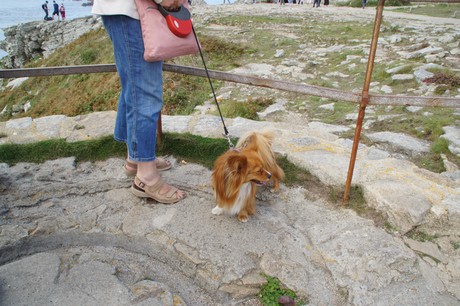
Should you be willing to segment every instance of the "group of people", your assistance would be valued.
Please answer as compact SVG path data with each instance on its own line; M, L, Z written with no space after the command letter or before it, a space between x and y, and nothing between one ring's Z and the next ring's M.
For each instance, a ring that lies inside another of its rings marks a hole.
M51 17L49 16L48 1L44 1L46 2L42 4L42 8L45 14L44 20L48 21L49 20L54 20L54 19L56 15L59 21L61 17L63 21L66 17L66 12L63 4L63 2L59 8L59 5L55 2L57 1L53 1L53 12Z
M283 5L287 3L300 4L304 4L304 0L275 0L275 4L277 2L279 2L280 5ZM321 0L306 0L309 1L306 3L310 3L313 1L313 7L319 7L321 3ZM329 5L329 0L324 0L324 4L325 6ZM364 1L366 0L361 0Z

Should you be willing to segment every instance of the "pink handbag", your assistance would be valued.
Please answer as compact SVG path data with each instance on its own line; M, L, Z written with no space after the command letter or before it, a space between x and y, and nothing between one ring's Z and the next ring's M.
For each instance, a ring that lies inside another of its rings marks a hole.
M159 10L157 4L150 0L135 0L140 19L143 39L144 43L144 59L149 62L164 60L184 55L194 54L198 52L198 45L193 33L191 33L185 37L176 36L169 28L166 19ZM186 2L182 4L186 7Z

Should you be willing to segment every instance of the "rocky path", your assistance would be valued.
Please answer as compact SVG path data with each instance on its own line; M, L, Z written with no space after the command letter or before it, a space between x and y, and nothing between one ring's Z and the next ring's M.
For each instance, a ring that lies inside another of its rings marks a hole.
M121 171L123 160L113 159L104 162L76 164L72 157L40 164L2 165L0 169L1 187L0 201L1 209L0 281L6 305L43 303L49 300L56 304L75 304L82 301L95 305L107 300L124 306L139 300L149 304L161 299L158 305L173 305L177 302L190 305L221 305L256 303L252 298L265 281L261 273L276 277L313 305L428 305L458 305L460 260L458 224L459 182L455 179L427 173L408 163L389 158L379 150L362 148L358 161L357 181L362 184L369 202L405 231L422 224L440 235L433 241L421 242L375 226L373 222L358 216L352 210L335 207L304 188L282 188L278 195L263 189L257 198L258 212L246 225L229 216L215 216L211 214L214 202L210 185L210 171L200 166L176 162L173 170L165 173L166 179L188 192L188 197L178 204L170 206L144 202L129 193L130 182ZM230 130L239 133L269 126L277 131L276 151L283 153L294 163L309 170L324 182L342 184L346 170L350 143L340 139L332 133L339 127L316 124L294 128L290 125L235 119L227 122ZM29 125L11 121L2 129L28 139L43 137L42 133L77 140L102 136L99 126L113 127L114 112L107 112L73 118L57 117L43 118L49 123L37 131L34 121ZM164 117L164 131L189 132L210 137L219 137L220 118L200 115L196 117ZM79 125L79 129L65 128Z

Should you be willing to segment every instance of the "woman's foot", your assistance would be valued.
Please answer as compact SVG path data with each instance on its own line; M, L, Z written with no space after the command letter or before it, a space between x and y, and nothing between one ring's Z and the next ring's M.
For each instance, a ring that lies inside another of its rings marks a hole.
M134 180L131 190L137 196L145 198L151 198L161 203L168 204L176 203L186 197L186 193L162 181L156 166L156 161L151 161L149 162L141 162L137 164L137 174Z
M133 183L131 188L131 192L135 195L139 197L146 198L150 198L160 203L167 204L171 204L176 203L180 201L186 197L186 193L180 190L175 187L168 184L163 181L159 175L157 177L149 181L142 180L137 176L136 176Z
M133 162L128 159L127 159L125 163L123 168L125 173L128 177L132 177L136 176L137 172L137 163ZM168 170L172 168L172 165L170 161L164 158L159 157L155 159L155 164L158 171L164 171Z

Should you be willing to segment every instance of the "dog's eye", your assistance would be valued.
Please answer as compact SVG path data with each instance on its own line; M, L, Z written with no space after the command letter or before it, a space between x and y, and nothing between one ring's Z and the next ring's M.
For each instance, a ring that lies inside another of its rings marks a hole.
M263 171L265 170L261 169L257 172L261 175L265 172Z

